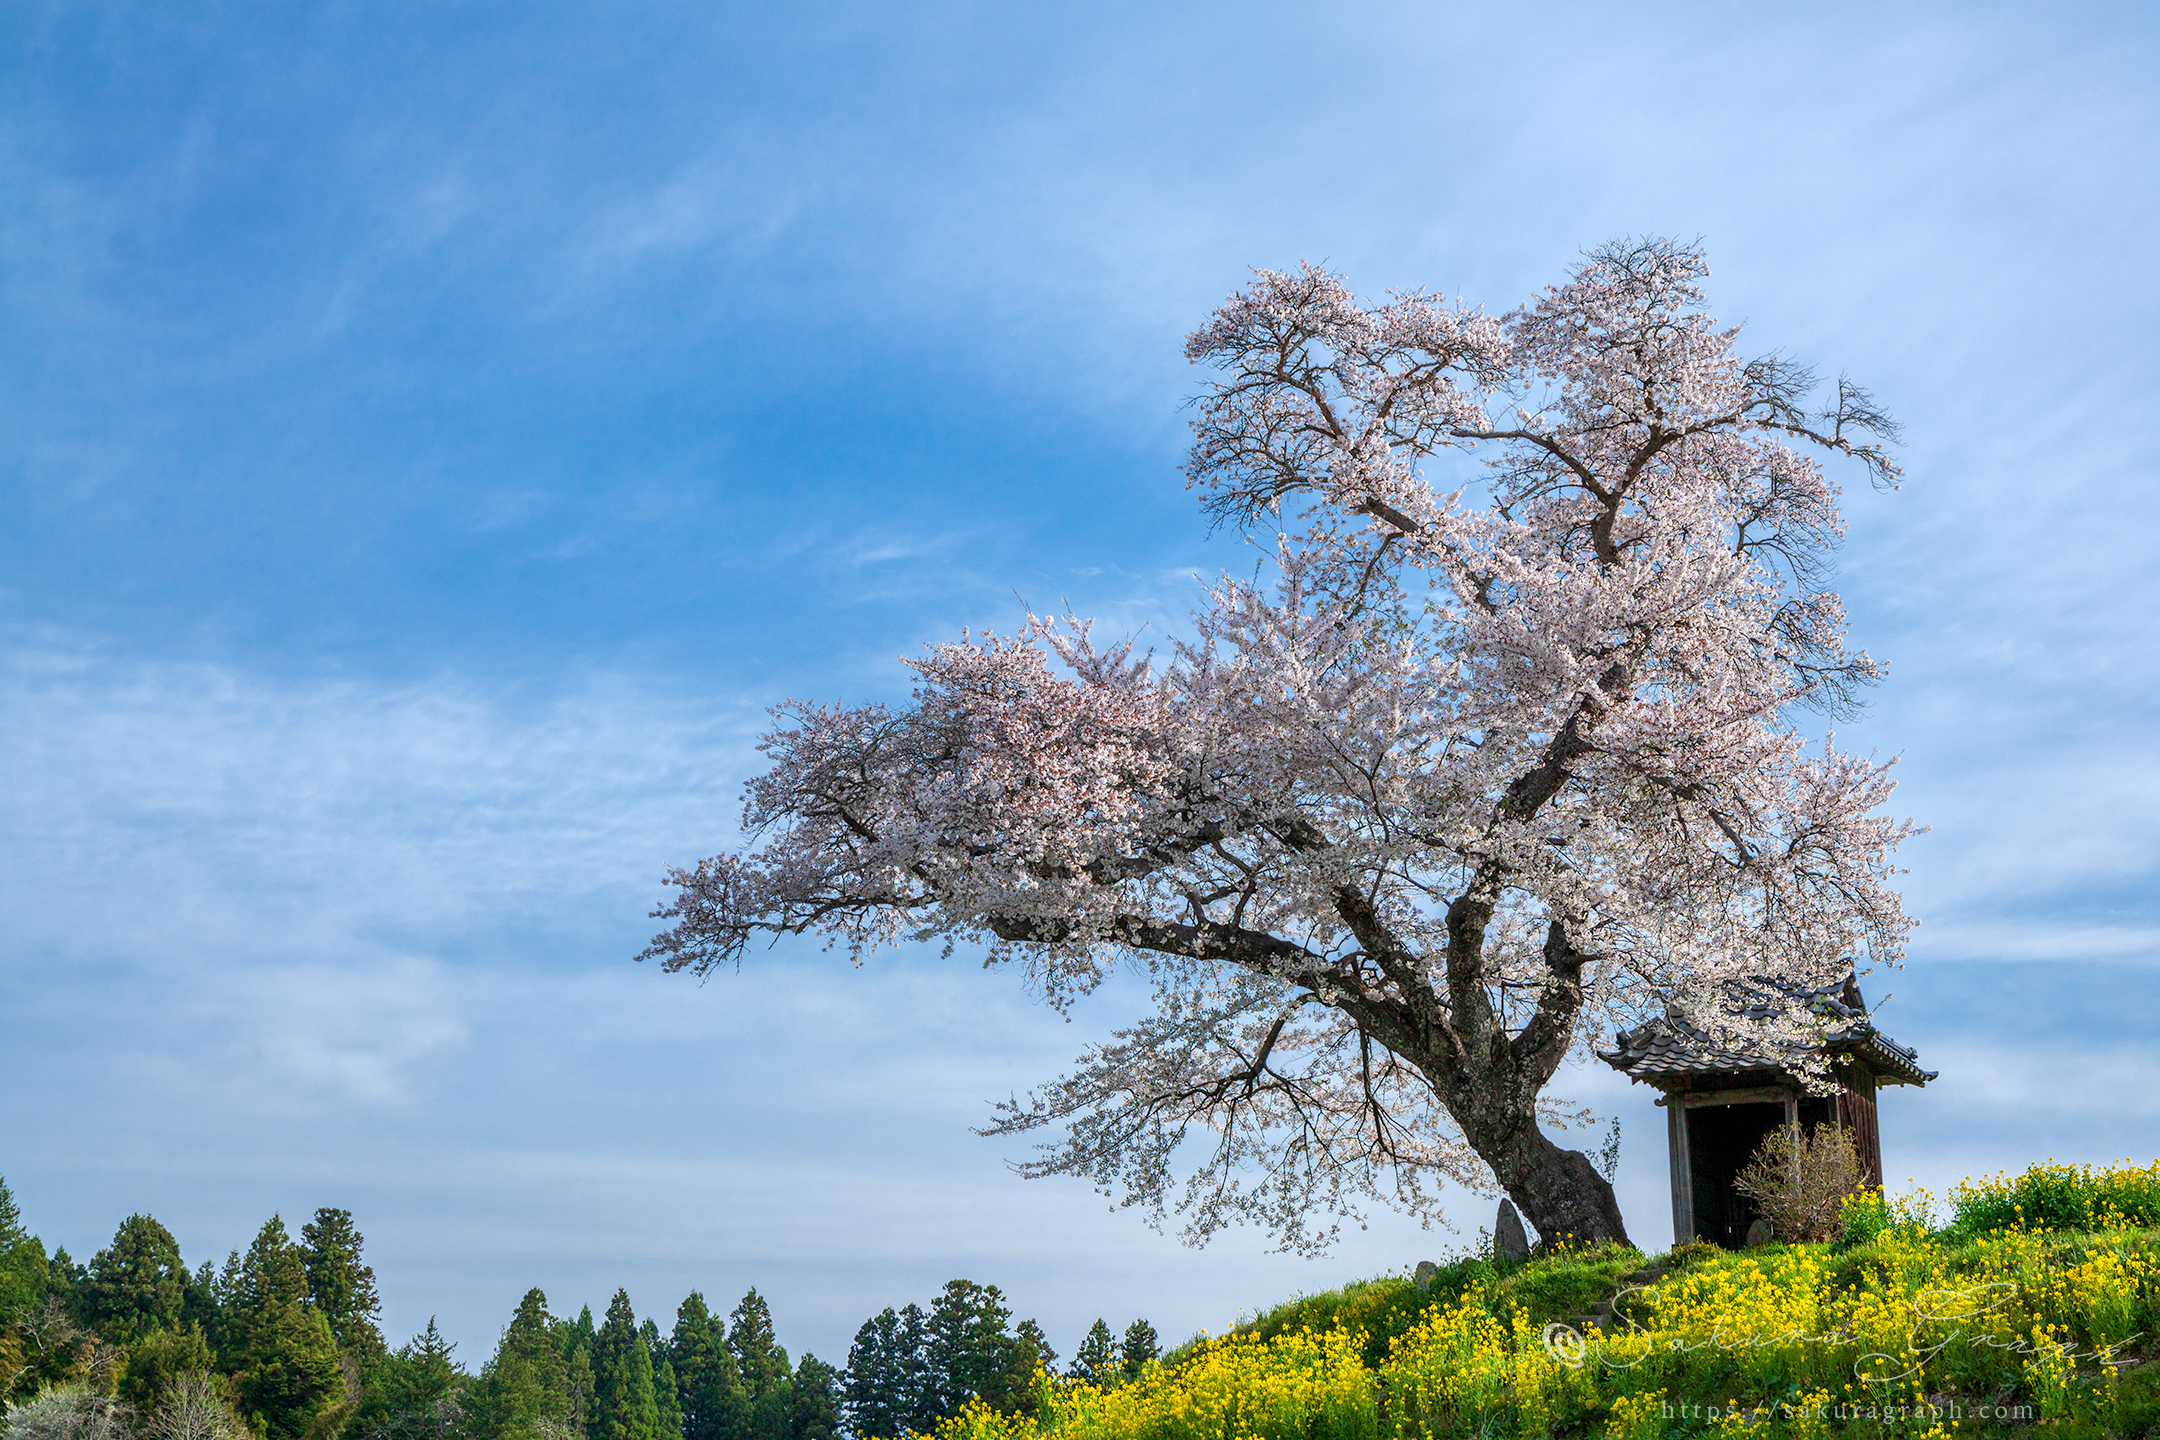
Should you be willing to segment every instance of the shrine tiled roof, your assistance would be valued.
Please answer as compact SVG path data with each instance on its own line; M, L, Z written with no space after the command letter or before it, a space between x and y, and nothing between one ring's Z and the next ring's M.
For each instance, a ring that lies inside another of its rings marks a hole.
M1634 1079L1669 1089L1694 1077L1769 1070L1787 1074L1802 1054L1813 1051L1860 1060L1883 1083L1923 1085L1937 1076L1920 1068L1916 1053L1877 1030L1863 1005L1856 985L1850 978L1841 985L1803 993L1771 980L1752 981L1733 988L1724 1009L1737 1022L1760 1022L1784 1011L1795 998L1803 1002L1822 1024L1820 1040L1813 1046L1762 1047L1721 1041L1675 1012L1616 1035L1617 1049L1598 1052L1599 1058Z

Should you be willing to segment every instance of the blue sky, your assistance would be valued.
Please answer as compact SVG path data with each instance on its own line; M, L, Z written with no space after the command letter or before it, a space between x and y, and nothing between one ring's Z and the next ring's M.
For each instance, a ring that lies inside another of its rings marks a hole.
M264 1217L346 1205L367 1233L394 1341L437 1317L476 1365L528 1285L571 1312L623 1286L665 1325L684 1292L769 1294L784 1344L839 1362L859 1321L960 1275L998 1284L1068 1352L1097 1314L1182 1336L1286 1295L1447 1253L1491 1219L1466 1201L1457 1238L1381 1216L1318 1263L1267 1256L1249 1231L1189 1252L1071 1183L1018 1181L968 1125L1130 1014L1139 997L1115 985L1064 1023L966 959L900 951L857 971L813 946L783 947L702 988L634 966L662 867L725 847L765 706L782 698L893 698L920 643L1066 600L1116 627L1177 628L1202 574L1241 560L1181 491L1183 334L1253 266L1324 260L1368 293L1423 284L1504 310L1596 242L1634 232L1702 237L1718 311L1773 348L1868 382L1908 427L1901 493L1853 492L1841 583L1860 639L1893 669L1850 742L1901 756L1899 808L1933 828L1906 852L1919 937L1883 1017L1943 1078L1884 1106L1889 1166L1935 1186L2003 1166L2160 1153L2160 780L2153 546L2160 27L2138 6L1277 6L39 5L0 7L0 663L0 1168L42 1236L86 1258L131 1210L157 1214L195 1262L245 1244ZM1667 1239L1660 1111L1602 1074L1562 1087L1624 1121L1623 1205L1644 1243Z

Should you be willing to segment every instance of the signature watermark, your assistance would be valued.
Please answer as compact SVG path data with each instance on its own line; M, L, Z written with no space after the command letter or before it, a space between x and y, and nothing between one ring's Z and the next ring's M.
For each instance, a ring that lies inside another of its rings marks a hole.
M2021 1336L2005 1338L1960 1327L1930 1342L1924 1333L1929 1326L1974 1320L2000 1309L2018 1290L2014 1283L1997 1281L1962 1289L1932 1289L1919 1292L1906 1304L1904 1346L1898 1354L1869 1349L1854 1361L1855 1377L1866 1384L1888 1384L1915 1376L1947 1348L1960 1343L2028 1356L2043 1356L2071 1365L2083 1359L2112 1364L2117 1353L2141 1337L2142 1331L2108 1346L2081 1351L2070 1341L2053 1342ZM1541 1339L1549 1358L1574 1370L1592 1362L1611 1370L1634 1369L1656 1351L1732 1350L1813 1345L1840 1347L1862 1344L1857 1334L1837 1329L1815 1334L1798 1328L1769 1334L1728 1332L1721 1318L1704 1337L1669 1336L1661 1340L1636 1322L1621 1306L1629 1295L1648 1293L1648 1286L1626 1288L1614 1296L1612 1312L1626 1329L1609 1335L1597 1331L1587 1338L1564 1322L1546 1325ZM1966 1413L1982 1418L1980 1411L1999 1407L1975 1407Z

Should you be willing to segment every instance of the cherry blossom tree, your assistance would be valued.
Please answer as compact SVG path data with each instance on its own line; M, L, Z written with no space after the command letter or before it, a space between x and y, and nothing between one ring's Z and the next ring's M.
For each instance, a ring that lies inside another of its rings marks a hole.
M1614 1192L1589 1159L1546 1134L1582 1115L1546 1092L1559 1067L1623 1025L1670 1006L1718 1036L1768 1045L1806 1039L1807 1010L1746 1022L1721 1003L1735 980L1770 978L1796 994L1899 959L1910 923L1890 882L1906 824L1884 817L1889 767L1801 735L1802 711L1844 711L1880 668L1847 648L1823 559L1842 531L1825 457L1892 484L1891 424L1853 384L1826 387L1786 358L1741 359L1737 332L1704 314L1700 250L1664 240L1610 244L1524 306L1499 316L1416 292L1368 305L1325 270L1262 271L1187 341L1214 378L1198 401L1188 477L1216 519L1273 539L1254 580L1221 579L1167 657L1102 642L1071 616L930 647L906 707L782 705L745 810L755 846L670 872L669 927L642 956L701 973L738 958L753 937L816 932L855 951L907 941L980 942L1061 1008L1123 964L1152 978L1154 1012L1081 1056L1073 1072L1002 1106L989 1134L1047 1133L1024 1174L1081 1176L1158 1218L1177 1210L1195 1244L1236 1221L1265 1225L1286 1248L1316 1250L1371 1200L1436 1218L1439 1180L1506 1193L1543 1235L1625 1239Z

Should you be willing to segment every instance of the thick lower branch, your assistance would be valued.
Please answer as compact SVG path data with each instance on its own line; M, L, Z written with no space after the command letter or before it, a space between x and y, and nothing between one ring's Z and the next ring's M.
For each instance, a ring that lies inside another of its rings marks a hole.
M1534 1080L1540 1087L1550 1079L1567 1052L1583 1001L1582 972L1588 957L1574 949L1563 924L1557 919L1550 922L1543 952L1548 978L1530 1020L1509 1044L1510 1060L1517 1070Z
M1348 969L1303 946L1263 932L1216 922L1180 923L1143 916L1120 915L1103 926L1101 939L1131 948L1200 959L1221 960L1306 983L1322 983L1334 986L1357 986L1356 977ZM984 926L1001 939L1012 943L1059 944L1081 937L1083 928L1070 921L1053 917L1031 918L990 916Z

